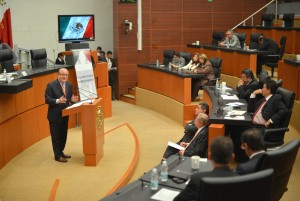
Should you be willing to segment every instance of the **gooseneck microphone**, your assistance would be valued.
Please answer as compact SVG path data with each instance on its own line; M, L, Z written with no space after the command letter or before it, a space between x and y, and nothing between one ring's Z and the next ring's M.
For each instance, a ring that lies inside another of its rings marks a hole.
M80 94L87 98L89 100L89 104L92 104L93 102L93 100L85 94L81 92L79 88L78 87L74 88L77 89L79 93Z
M78 87L75 88L81 91L84 91L90 93L97 96L96 97L95 99L99 99L98 94L92 92Z

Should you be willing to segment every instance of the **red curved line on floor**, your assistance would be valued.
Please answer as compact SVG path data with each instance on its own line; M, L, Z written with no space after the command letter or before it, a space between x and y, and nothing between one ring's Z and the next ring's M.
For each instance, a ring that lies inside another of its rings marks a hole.
M54 201L55 199L57 189L59 185L59 181L61 180L57 179L56 179L53 185L50 195L49 201Z

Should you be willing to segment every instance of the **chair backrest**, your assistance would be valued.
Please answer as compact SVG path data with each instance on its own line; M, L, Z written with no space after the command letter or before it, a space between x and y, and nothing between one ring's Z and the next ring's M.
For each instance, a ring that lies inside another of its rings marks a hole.
M31 62L32 68L47 66L47 53L45 48L41 49L38 49L30 50L31 58Z
M222 200L239 201L241 200L246 201L271 201L272 193L272 178L273 172L272 168L267 170L261 171L254 173L240 176L230 177L205 177L201 179L200 183L200 187L198 191L197 198L198 201L224 201Z
M244 44L246 39L246 33L235 33L235 34L238 38L240 42L241 48L244 48Z
M166 65L167 65L172 61L173 57L174 50L164 50L163 56L164 56L163 64Z
M216 78L220 78L222 67L222 58L211 57L210 59L211 65L212 65L215 77Z
M224 32L222 32L214 31L212 35L212 45L218 46L218 42L223 40L224 34Z
M297 139L290 142L278 149L273 151L267 151L263 161L262 160L262 165L261 169L263 170L265 169L272 168L274 169L273 180L273 188L272 193L273 199L271 200L280 200L280 199L286 190L287 186L292 170L298 151L300 144L300 140Z
M189 52L179 52L180 56L184 58L185 60L185 65L186 65L190 62L191 58L191 53Z
M258 78L259 83L260 87L261 88L262 88L265 81L269 79L271 79L271 77L269 76L267 71L266 70L262 70L259 75Z
M280 44L279 55L280 55L279 60L281 60L284 54L285 50L286 40L286 36L283 35L280 40Z
M274 21L275 15L273 14L263 14L261 18L262 22L264 21L264 25L265 27L269 27L273 26L273 19Z
M3 49L1 50L0 51L0 61L2 68L0 69L1 73L2 73L5 68L7 72L12 72L13 70L13 53L11 49Z
M276 83L278 87L282 87L283 81L284 80L280 79L276 81Z
M258 42L259 37L263 34L259 33L251 33L250 36L250 40L249 49L258 49L259 45L259 40Z
M286 27L293 27L294 25L294 19L295 13L285 13L283 16L283 21L285 22L284 25Z

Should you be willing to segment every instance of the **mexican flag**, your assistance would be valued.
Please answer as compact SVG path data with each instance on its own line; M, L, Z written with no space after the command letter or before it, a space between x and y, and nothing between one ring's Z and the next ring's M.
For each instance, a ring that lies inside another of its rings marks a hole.
M11 15L10 10L11 0L0 0L0 15L1 19L0 26L0 39L1 39L3 43L5 43L9 44L12 49L13 47L12 33L11 22Z

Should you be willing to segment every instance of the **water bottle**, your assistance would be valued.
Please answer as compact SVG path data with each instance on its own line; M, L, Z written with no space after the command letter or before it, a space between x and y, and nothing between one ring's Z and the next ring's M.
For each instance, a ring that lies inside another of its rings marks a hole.
M159 67L159 60L156 60L156 67Z
M265 21L262 21L262 27L266 26L265 25Z
M151 185L151 190L157 190L158 188L158 173L156 168L155 167L152 171L151 176L151 182L150 187Z
M161 169L161 173L160 177L162 182L167 182L168 178L168 168L167 161L163 161L162 164Z
M247 46L245 41L243 49L246 50L247 50Z
M216 79L216 85L215 86L217 90L219 87L219 81L220 80Z
M3 77L6 78L7 74L7 72L5 68L3 71Z
M169 62L168 67L170 71L172 67L171 66L171 62Z
M282 21L282 27L285 27L285 21Z

